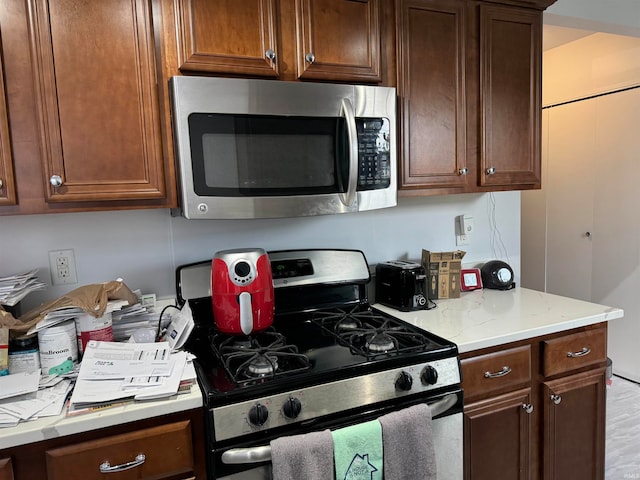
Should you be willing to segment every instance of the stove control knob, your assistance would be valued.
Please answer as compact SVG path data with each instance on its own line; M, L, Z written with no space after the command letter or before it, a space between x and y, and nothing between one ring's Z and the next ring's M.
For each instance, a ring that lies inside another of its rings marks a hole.
M248 413L248 420L251 425L257 426L261 426L265 424L268 418L269 413L267 407L259 403L251 407Z
M282 409L284 416L290 419L295 419L300 413L302 409L301 403L299 399L295 397L289 397L283 405Z
M407 391L411 390L413 382L411 375L404 371L402 371L397 379L396 378L395 385L396 389L400 390Z
M427 365L423 370L421 374L421 379L424 385L435 385L438 380L438 372L433 366Z

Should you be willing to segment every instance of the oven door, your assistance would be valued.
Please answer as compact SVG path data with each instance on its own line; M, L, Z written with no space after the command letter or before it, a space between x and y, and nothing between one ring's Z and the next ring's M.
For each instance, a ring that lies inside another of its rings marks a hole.
M422 396L407 399L401 403L366 411L356 415L350 414L324 421L320 421L286 433L284 435L296 435L326 429L335 429L371 420L387 413L421 403L427 402L431 406L433 417L433 438L435 449L438 480L460 480L463 476L463 394L461 389L426 398ZM271 480L270 448L268 444L274 437L263 437L254 445L245 444L213 450L211 463L215 464L213 478L217 480Z

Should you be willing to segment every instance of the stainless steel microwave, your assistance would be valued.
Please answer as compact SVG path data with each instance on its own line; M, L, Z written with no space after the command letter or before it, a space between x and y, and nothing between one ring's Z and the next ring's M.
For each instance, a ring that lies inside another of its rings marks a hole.
M226 219L292 217L353 212L396 206L397 202L396 117L396 91L388 87L205 77L176 76L170 79L170 87L176 161L178 167L182 215L191 219Z

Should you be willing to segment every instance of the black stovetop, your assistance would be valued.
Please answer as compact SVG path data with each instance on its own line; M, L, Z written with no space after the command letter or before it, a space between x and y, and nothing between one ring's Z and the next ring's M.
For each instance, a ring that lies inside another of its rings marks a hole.
M370 352L362 347L369 335L363 335L360 326L356 326L347 336L355 336L356 347L349 346L344 337L334 335L332 322L326 320L328 314L316 312L301 312L276 315L273 326L254 337L266 337L269 344L272 332L283 336L285 345L294 347L295 351L308 359L308 366L296 360L290 362L288 358L277 360L279 365L292 364L292 371L267 374L253 378L244 376L234 382L233 377L237 363L231 362L231 368L216 356L220 343L236 340L216 331L207 303L211 299L191 302L197 325L195 333L189 343L189 348L197 357L196 368L200 385L204 393L208 408L283 392L400 367L457 356L457 348L455 344L372 308L367 304L350 305L333 309L339 311L355 311L357 315L374 316L373 327L377 329L390 322L391 329L402 331L400 343L387 351Z

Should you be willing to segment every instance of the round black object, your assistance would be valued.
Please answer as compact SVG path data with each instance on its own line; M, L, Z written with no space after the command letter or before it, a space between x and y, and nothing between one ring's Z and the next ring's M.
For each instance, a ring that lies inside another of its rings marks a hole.
M481 275L484 288L503 290L508 290L515 287L514 274L512 268L505 262L497 260L493 260L484 264L481 269Z

